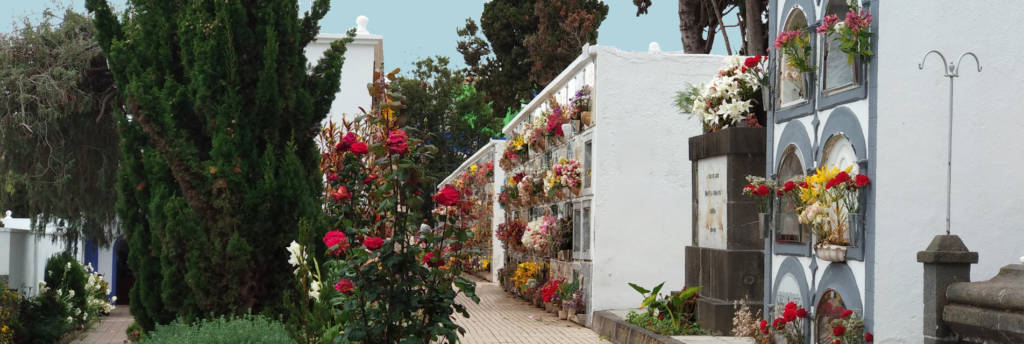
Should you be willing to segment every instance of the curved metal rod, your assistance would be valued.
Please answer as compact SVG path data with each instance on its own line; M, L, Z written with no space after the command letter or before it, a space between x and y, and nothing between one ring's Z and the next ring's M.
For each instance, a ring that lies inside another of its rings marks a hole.
M982 68L979 61L978 57L972 52L965 52L960 55L957 61L957 64L955 68L954 73L955 75L959 75L959 69L964 58L965 57L969 56L973 58L976 64L977 68L977 72L981 72Z
M936 50L930 50L923 56L921 61L918 66L920 70L923 70L924 66L923 65L925 61L926 61L928 56L934 53L939 56L939 57L942 61L944 70L944 73L946 73L946 76L949 76L947 69L950 67L947 67L948 64L942 53Z

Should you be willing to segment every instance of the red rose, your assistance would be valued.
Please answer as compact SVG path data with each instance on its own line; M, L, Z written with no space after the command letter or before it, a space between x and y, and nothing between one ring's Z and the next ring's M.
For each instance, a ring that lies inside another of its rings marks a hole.
M837 185L841 184L850 180L850 176L847 172L843 171L840 171L834 178L835 181L836 179L836 185Z
M358 140L354 132L347 132L343 137L338 143L335 148L340 152L344 152L349 150L353 143L354 143Z
M806 189L807 189L809 185L805 182L801 182L799 185L801 188Z
M769 331L767 327L767 321L765 320L761 320L759 324L759 327L762 333L767 334L765 335L769 334Z
M779 197L783 196L783 191L781 190L777 190L777 196L781 196Z
M334 285L334 289L343 294L347 295L351 295L354 289L354 285L352 281L346 278L342 278Z
M846 330L846 328L842 325L836 325L833 329L833 336L835 337L839 337L843 336Z
M348 191L346 187L344 186L339 186L337 190L333 192L332 192L331 196L334 200L336 202L341 202L342 200L346 200L351 199L352 195Z
M343 252L347 250L349 246L348 239L344 233L336 230L333 230L326 233L323 238L323 241L332 255L336 256Z
M870 183L870 179L865 175L857 175L854 181L855 185L858 187L862 187L866 186Z
M367 153L368 151L368 147L366 143L362 142L356 142L351 144L350 150L353 154L358 155L362 155Z
M797 317L802 318L806 318L808 314L808 312L803 308L798 308L796 312Z
M848 309L846 310L845 310L841 313L841 317L843 318L847 318L854 313L853 312L853 311Z
M368 184L372 182L378 178L379 177L375 174L372 174L363 179L364 184Z
M379 249L383 245L384 241L382 238L376 237L368 237L363 240L363 245L368 249L372 251L375 250Z
M797 305L793 301L789 301L784 307L785 310L791 310L795 311L797 309Z
M784 328L786 324L786 323L785 319L781 318L776 318L773 322L773 328L780 330Z
M744 192L748 192L752 193L754 192L756 188L755 186L751 184L748 184L744 186Z
M423 256L423 263L429 266L434 267L439 267L444 265L444 260L439 257L438 255L433 252L429 252Z
M403 130L397 129L390 132L386 143L388 151L395 154L404 154L409 152L409 148L407 144L407 135Z
M744 66L747 68L752 68L756 66L760 61L760 57L758 56L756 57L750 57L746 58L744 62Z
M338 175L334 173L331 173L327 175L327 180L331 182L335 182L339 179Z
M439 191L433 198L436 203L442 205L446 206L450 206L454 205L458 202L460 198L459 193L455 188L450 185L447 185Z
M784 184L783 189L784 192L789 192L795 189L796 188L796 184L792 181L788 181Z
M794 309L786 309L783 313L783 317L787 322L791 322L796 320L797 317L796 312Z
M873 342L873 334L869 332L866 332L864 336L865 343L866 342Z
M769 195L771 191L769 187L765 185L761 185L757 187L757 189L753 192L756 194L763 197Z
M826 182L826 189L830 189L835 186L837 185L835 177Z

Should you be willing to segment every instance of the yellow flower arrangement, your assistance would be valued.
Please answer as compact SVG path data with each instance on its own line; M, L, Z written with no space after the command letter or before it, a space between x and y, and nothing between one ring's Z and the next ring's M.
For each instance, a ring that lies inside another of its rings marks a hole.
M512 280L516 287L520 288L529 282L529 280L539 277L543 270L545 263L524 262L518 265L516 270L513 275Z
M524 136L520 135L515 135L515 136L511 142L511 146L512 146L514 151L519 151L523 149L523 148L526 144Z
M470 173L476 173L477 169L478 171L478 165L476 164L472 164L469 169Z

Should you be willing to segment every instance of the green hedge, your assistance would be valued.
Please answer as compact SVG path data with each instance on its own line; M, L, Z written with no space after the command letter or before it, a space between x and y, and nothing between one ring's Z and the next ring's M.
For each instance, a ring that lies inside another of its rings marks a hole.
M248 343L252 344L273 343L295 343L282 323L260 316L248 315L229 318L225 317L203 320L190 324L179 319L167 325L157 325L155 330L147 334L139 343L150 344L175 344L182 343L203 344L226 343Z

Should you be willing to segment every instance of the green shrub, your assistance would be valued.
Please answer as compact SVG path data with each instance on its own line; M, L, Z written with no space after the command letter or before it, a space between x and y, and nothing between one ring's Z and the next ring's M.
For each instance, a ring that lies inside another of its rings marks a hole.
M56 342L67 332L74 329L74 325L68 318L66 307L52 294L45 294L38 297L22 299L19 308L18 320L21 324L16 324L14 342L21 343L43 344Z
M72 306L80 310L85 310L87 305L86 284L88 277L84 267L68 252L64 252L50 257L46 262L44 280L48 288L55 289L74 290L74 295L72 298Z
M627 322L644 328L661 335L667 336L690 335L700 335L705 334L704 330L700 328L696 322L686 322L676 325L670 318L666 317L659 318L658 316L644 312L630 311L627 315Z
M267 343L295 343L282 323L257 315L249 315L236 317L222 317L204 320L191 324L184 322L180 319L166 325L157 325L155 330L146 334L140 343L149 344L166 344L189 343L197 344L232 343L248 343L252 344Z

